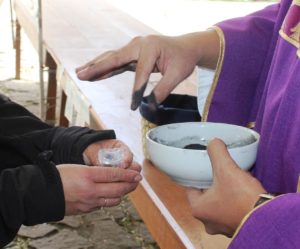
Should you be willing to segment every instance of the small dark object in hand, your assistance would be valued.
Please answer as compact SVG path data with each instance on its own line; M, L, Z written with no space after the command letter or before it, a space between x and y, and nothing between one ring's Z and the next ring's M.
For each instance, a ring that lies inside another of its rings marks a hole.
M206 150L207 148L207 146L199 144L190 144L188 145L187 145L183 148L186 149L201 150Z

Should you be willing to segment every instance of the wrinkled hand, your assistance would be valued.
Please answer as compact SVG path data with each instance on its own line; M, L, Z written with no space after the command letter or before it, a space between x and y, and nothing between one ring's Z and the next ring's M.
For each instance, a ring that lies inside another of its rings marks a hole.
M117 205L121 202L121 197L132 191L137 187L138 183L142 178L139 172L141 168L136 163L132 163L132 165L127 169L112 167L101 167L95 166L87 167L83 165L66 164L58 165L57 167L62 181L66 207L65 212L66 215L72 215L90 212L100 207L109 207Z
M193 215L204 223L206 231L211 234L216 234L220 233L230 237L232 236L243 218L254 206L258 198L259 194L266 192L263 187L257 179L253 177L247 172L240 169L230 156L225 144L220 139L213 139L208 146L208 151L212 165L213 171L213 186L207 190L197 190L191 188L187 190L188 199L192 208Z
M157 104L162 102L176 86L192 73L197 63L203 58L205 53L209 51L213 51L210 59L215 66L218 55L218 49L219 47L218 38L214 31L206 31L175 37L160 36L152 35L144 37L139 37L135 38L125 46L117 50L104 53L88 63L76 69L77 75L79 79L93 81L107 78L121 73L125 71L136 71L132 100L131 109L136 110L142 99L147 83L152 72L160 72L163 76L156 86L152 95ZM204 48L207 42L210 45L214 44L215 48ZM211 62L204 62L201 64L208 64Z
M121 148L123 152L124 160L117 166L123 168L128 168L131 164L133 159L133 155L129 148L126 144L119 140L113 139L108 139L106 140L102 140L89 145L85 150L83 154L84 154L84 160L87 165L92 165L94 166L101 165L98 158L98 154L99 150L104 149Z

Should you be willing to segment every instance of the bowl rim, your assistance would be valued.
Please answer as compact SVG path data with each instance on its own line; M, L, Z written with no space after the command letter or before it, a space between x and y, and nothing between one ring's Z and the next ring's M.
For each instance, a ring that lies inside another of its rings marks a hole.
M149 129L146 134L146 139L147 141L155 144L164 148L172 149L180 151L184 150L186 151L190 151L192 152L197 151L197 153L201 152L202 153L207 153L207 150L201 150L187 149L170 146L160 143L159 143L155 141L150 137L150 133L159 128L169 126L175 125L194 124L206 124L211 125L209 124L218 125L224 125L234 127L238 127L239 129L243 129L249 132L254 135L256 139L255 142L242 146L237 147L233 148L229 148L228 151L231 151L243 148L245 148L248 146L252 146L258 143L260 139L260 134L256 131L246 127L238 125L225 123L215 122L182 122L178 123L174 123L162 125Z

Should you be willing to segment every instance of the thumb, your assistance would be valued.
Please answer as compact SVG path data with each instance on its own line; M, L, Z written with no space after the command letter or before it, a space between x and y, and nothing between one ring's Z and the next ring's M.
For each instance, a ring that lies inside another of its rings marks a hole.
M221 139L215 138L209 142L207 150L210 158L213 173L214 181L218 181L218 178L223 176L224 174L224 168L226 171L230 170L230 167L236 168L238 167L234 160L231 157L225 144Z

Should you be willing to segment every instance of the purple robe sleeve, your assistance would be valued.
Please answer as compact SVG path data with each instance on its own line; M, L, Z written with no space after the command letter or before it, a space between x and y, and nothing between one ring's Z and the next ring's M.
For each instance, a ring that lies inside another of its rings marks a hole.
M295 194L288 194L280 196L253 211L252 213L245 222L227 249L264 249L268 248L277 249L291 249L300 248L300 193Z
M217 70L220 70L218 77L214 81L210 94L211 98L207 100L206 107L207 113L203 115L206 116L208 121L232 123L245 126L249 122L253 121L257 111L257 107L255 99L260 97L272 57L273 48L276 46L273 38L274 34L279 35L274 30L280 28L275 26L279 10L279 4L275 4L245 17L228 20L217 24L216 28L223 43L223 51Z

